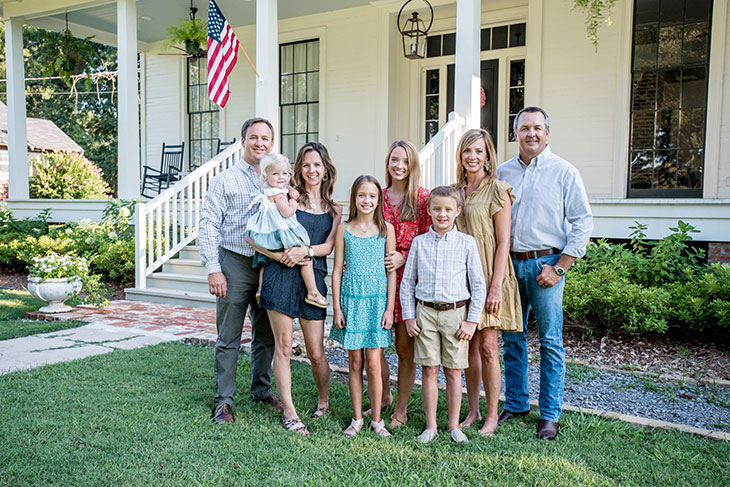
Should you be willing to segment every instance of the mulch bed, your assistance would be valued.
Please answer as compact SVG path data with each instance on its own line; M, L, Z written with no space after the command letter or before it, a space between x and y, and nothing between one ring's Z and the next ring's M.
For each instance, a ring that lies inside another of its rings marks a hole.
M686 338L666 337L639 337L627 335L614 335L607 337L585 338L579 331L566 327L564 334L564 342L566 350L566 358L591 365L629 371L633 370L675 376L691 377L697 379L717 379L730 380L730 345L714 344ZM27 289L27 274L0 270L0 288L13 289ZM536 332L536 328L532 322L528 329L528 345L530 357L539 357L539 342ZM109 282L115 294L109 299L125 299L123 286L115 282Z

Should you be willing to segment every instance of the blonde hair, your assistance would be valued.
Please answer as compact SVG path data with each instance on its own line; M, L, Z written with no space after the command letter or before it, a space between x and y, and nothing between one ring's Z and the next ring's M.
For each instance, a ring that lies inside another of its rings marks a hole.
M269 174L267 170L270 167L278 165L283 165L288 168L290 167L290 163L289 159L285 156L281 154L277 153L269 153L262 158L260 163L261 179L265 186L266 184L266 179Z
M417 219L418 205L418 192L420 177L420 163L417 149L411 142L403 140L397 140L391 144L385 160L386 188L392 186L392 177L389 171L389 161L393 151L398 147L403 148L406 154L409 169L409 173L404 200L401 205L400 218L401 221L411 221Z
M456 153L456 183L457 187L462 188L466 185L466 171L463 166L462 157L464 150L480 139L484 141L485 145L487 158L484 165L487 181L490 182L494 180L496 176L496 150L491 136L487 130L481 129L470 129L463 134L457 146Z

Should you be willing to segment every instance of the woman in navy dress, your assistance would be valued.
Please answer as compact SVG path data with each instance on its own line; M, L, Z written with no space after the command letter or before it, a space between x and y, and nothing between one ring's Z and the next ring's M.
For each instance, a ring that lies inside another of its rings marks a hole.
M336 170L324 145L317 142L309 142L299 149L295 161L292 181L300 195L296 217L309 234L311 247L293 247L281 253L262 252L275 260L265 265L259 306L267 310L275 339L274 376L283 408L282 424L285 429L304 435L308 435L308 430L298 416L292 400L290 358L292 346L293 318L299 318L304 338L307 355L312 365L312 372L319 396L317 406L310 419L316 420L329 412L329 386L330 370L323 347L325 310L304 302L307 292L297 265L308 258L312 258L318 289L323 296L328 295L325 280L327 273L326 257L333 251L335 231L341 221L342 207L332 200L333 187L336 179Z

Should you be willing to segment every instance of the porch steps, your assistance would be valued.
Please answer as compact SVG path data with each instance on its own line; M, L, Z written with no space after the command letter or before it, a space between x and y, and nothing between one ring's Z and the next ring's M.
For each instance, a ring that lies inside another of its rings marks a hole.
M216 298L209 293L208 288L206 271L200 260L199 246L189 245L181 250L177 257L163 264L161 271L154 272L147 277L147 289L125 288L126 298L133 301L143 301L159 303L174 304L184 306L214 309L216 305ZM332 303L331 290L331 279L329 275L327 279L329 289L328 300ZM333 315L331 306L329 306L326 320L331 321ZM333 259L331 255L328 259L328 267L331 271L333 265Z

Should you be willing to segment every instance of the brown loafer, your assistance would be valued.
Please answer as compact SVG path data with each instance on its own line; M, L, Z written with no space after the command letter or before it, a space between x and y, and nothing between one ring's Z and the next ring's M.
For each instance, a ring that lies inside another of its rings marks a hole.
M530 410L522 412L514 412L504 409L500 414L498 418L498 424L501 424L510 420L516 417L523 417L529 414Z
M280 400L271 392L269 395L263 398L259 399L254 399L254 402L259 403L263 403L268 405L280 411L283 411L283 406Z
M218 424L223 424L232 423L235 421L230 405L223 403L216 405L213 414L213 421Z
M558 434L558 423L548 420L540 420L537 427L537 438L543 440L554 440Z

